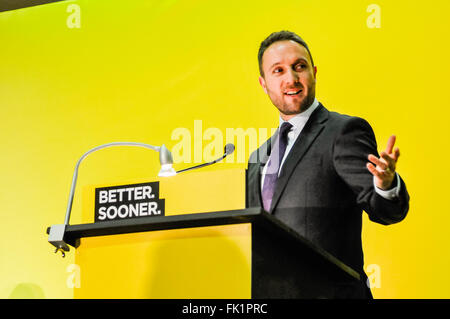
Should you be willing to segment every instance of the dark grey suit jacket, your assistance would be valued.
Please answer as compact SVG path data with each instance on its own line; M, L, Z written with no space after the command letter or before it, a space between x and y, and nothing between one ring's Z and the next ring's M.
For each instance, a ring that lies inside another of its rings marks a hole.
M316 245L321 247L358 272L365 278L363 267L363 255L361 239L362 211L364 210L372 221L385 225L398 222L405 218L409 208L409 196L402 179L400 197L395 200L387 200L374 191L373 177L366 167L369 153L378 156L376 140L371 126L363 119L331 112L329 112L321 103L311 115L307 123L295 142L282 167L273 197L270 213ZM271 139L276 138L276 134L250 156L247 174L247 207L262 207L261 190L261 172L270 154Z

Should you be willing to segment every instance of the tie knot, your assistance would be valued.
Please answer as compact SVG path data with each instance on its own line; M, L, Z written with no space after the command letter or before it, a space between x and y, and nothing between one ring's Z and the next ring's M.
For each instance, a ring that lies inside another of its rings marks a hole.
M288 133L291 129L293 125L288 122L283 122L280 128L280 134L282 137L286 137Z

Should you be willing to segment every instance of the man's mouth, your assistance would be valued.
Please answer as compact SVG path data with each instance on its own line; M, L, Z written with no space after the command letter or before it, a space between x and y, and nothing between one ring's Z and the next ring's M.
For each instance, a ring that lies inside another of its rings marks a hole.
M295 96L301 93L302 91L302 89L296 90L291 90L293 89L289 90L288 90L283 93L286 95L291 96Z

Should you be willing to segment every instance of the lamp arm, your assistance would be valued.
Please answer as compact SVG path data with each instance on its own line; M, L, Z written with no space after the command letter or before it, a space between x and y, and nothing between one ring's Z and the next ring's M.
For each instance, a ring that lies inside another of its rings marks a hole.
M101 149L102 149L114 146L135 146L147 148L154 150L158 152L160 151L161 147L151 145L142 143L134 142L110 142L112 143L107 143L93 148L83 154L77 162L75 168L73 175L72 182L70 190L69 198L67 206L64 225L69 225L70 218L72 207L75 190L78 174L79 167L82 161L90 154Z

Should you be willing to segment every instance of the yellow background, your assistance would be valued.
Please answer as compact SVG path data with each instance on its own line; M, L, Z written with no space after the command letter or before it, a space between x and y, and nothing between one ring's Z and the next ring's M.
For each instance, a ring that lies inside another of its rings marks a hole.
M375 130L380 149L384 148L389 135L396 134L401 153L397 169L406 182L411 198L409 215L402 223L387 227L364 221L363 235L366 265L377 264L381 272L381 287L372 290L376 298L450 298L450 258L448 252L450 215L446 204L449 173L444 163L448 155L449 94L447 77L450 72L448 35L450 3L446 0L422 3L407 1L324 1L311 0L277 1L175 1L80 1L63 2L0 13L0 128L1 132L0 185L0 298L25 297L70 298L73 290L66 288L67 268L73 261L73 252L64 259L54 254L45 234L46 226L63 222L73 169L76 161L89 148L112 141L134 141L158 145L165 143L170 149L178 142L170 138L174 128L183 127L193 130L194 120L203 120L203 129L214 127L224 132L228 128L269 128L277 126L278 114L258 84L257 51L260 42L271 32L283 29L295 31L308 42L318 69L317 97L328 109L366 118ZM106 149L86 159L81 168L74 206L72 224L80 220L81 188L86 185L157 176L158 157L145 149ZM81 9L81 28L67 28L68 4L77 3ZM369 28L367 6L377 3L381 10L381 28ZM220 163L216 168L244 168L246 163ZM177 164L178 169L190 164Z

